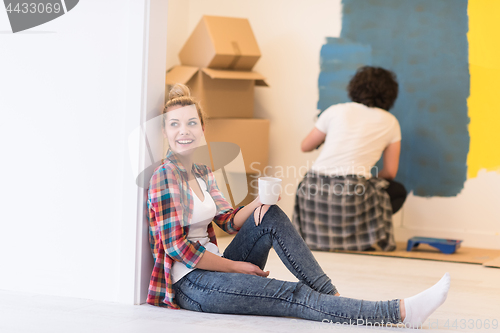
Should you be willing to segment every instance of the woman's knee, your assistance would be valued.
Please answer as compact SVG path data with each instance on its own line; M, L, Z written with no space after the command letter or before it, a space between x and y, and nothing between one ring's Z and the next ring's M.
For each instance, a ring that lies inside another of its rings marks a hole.
M257 224L259 224L263 222L264 221L264 217L272 206L266 205L261 205L256 208L253 213L253 219L254 221L258 221L261 222Z
M267 207L268 208L265 213L265 214L262 215L262 223L266 222L267 224L272 223L276 224L283 223L288 223L290 222L288 216L283 212L279 206L275 205L272 205Z

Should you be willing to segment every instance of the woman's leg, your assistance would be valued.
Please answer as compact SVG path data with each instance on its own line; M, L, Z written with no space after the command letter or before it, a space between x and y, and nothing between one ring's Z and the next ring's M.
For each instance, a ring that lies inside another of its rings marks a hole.
M254 221L254 213L249 217L233 240L224 252L224 257L236 261L245 261L250 262L264 269L268 256L269 250L273 247L284 264L292 274L307 286L314 290L324 294L336 294L337 290L329 278L324 272L315 259L310 250L293 226L285 213L278 206L272 205L266 213L263 210L264 216L260 225L256 226Z
M340 297L320 293L310 288L301 282L288 282L251 275L238 273L224 273L195 269L173 285L177 303L182 308L195 311L215 313L296 317L311 320L325 322L380 326L400 323L404 318L405 327L420 328L427 319L446 299L450 285L450 277L447 272L437 284L419 294L404 300L405 318L401 316L402 302L398 299L387 301L370 301Z
M400 210L400 209L405 201L407 196L407 192L404 186L400 183L396 182L392 180L386 180L390 183L389 184L388 188L385 189L386 191L389 195L391 202L392 209L393 213L395 213Z
M314 290L301 282L288 282L251 275L236 273L223 273L196 269L177 282L174 286L177 301L181 308L197 311L215 313L296 317L310 320L357 324L375 324L384 325L388 323L401 323L400 300L383 301L377 302L353 299L324 294Z

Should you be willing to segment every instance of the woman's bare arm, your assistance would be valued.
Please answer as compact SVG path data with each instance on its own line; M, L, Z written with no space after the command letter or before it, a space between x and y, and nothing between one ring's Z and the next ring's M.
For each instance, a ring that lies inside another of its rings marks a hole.
M321 132L320 130L315 127L314 127L308 135L304 139L301 144L301 150L304 152L309 152L315 149L321 144L323 143L326 137L326 133Z
M260 201L259 197L257 196L258 197L238 211L234 217L233 223L238 229L242 227L244 223L256 208L261 206L262 204Z
M196 265L196 268L212 271L225 272L237 273L241 273L266 277L269 275L269 271L265 272L261 270L258 266L248 262L239 261L235 261L228 259L220 257L206 250L203 255Z
M401 141L400 141L389 144L383 152L383 169L378 173L378 177L391 180L395 178L397 174L399 165L399 161L401 145Z

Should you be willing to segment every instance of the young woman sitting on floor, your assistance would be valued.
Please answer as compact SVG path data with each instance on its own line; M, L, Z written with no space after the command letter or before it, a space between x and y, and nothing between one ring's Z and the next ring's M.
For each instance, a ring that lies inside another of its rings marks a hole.
M195 311L216 313L295 317L311 320L345 323L404 323L411 326L419 325L446 300L450 279L447 272L435 286L411 298L384 301L370 301L341 297L283 211L276 205L261 205L258 197L246 206L233 209L224 198L209 167L193 163L193 151L204 142L203 135L205 123L200 107L190 96L189 90L186 86L178 84L172 88L164 110L164 132L170 147L163 164L153 172L148 192L150 240L154 261L147 302L153 305L176 309L180 308ZM267 278L270 272L264 271L269 251L273 247L289 271L297 278L299 282L288 282ZM226 231L236 235L222 255L217 246L212 221Z

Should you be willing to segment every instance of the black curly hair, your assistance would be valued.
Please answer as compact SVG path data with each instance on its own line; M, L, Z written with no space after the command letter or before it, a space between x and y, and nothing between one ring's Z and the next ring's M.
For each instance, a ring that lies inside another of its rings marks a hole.
M396 76L393 72L380 67L365 66L358 69L356 73L349 83L347 89L349 97L352 101L363 104L369 107L377 107L387 111L393 106L398 94L398 84Z

